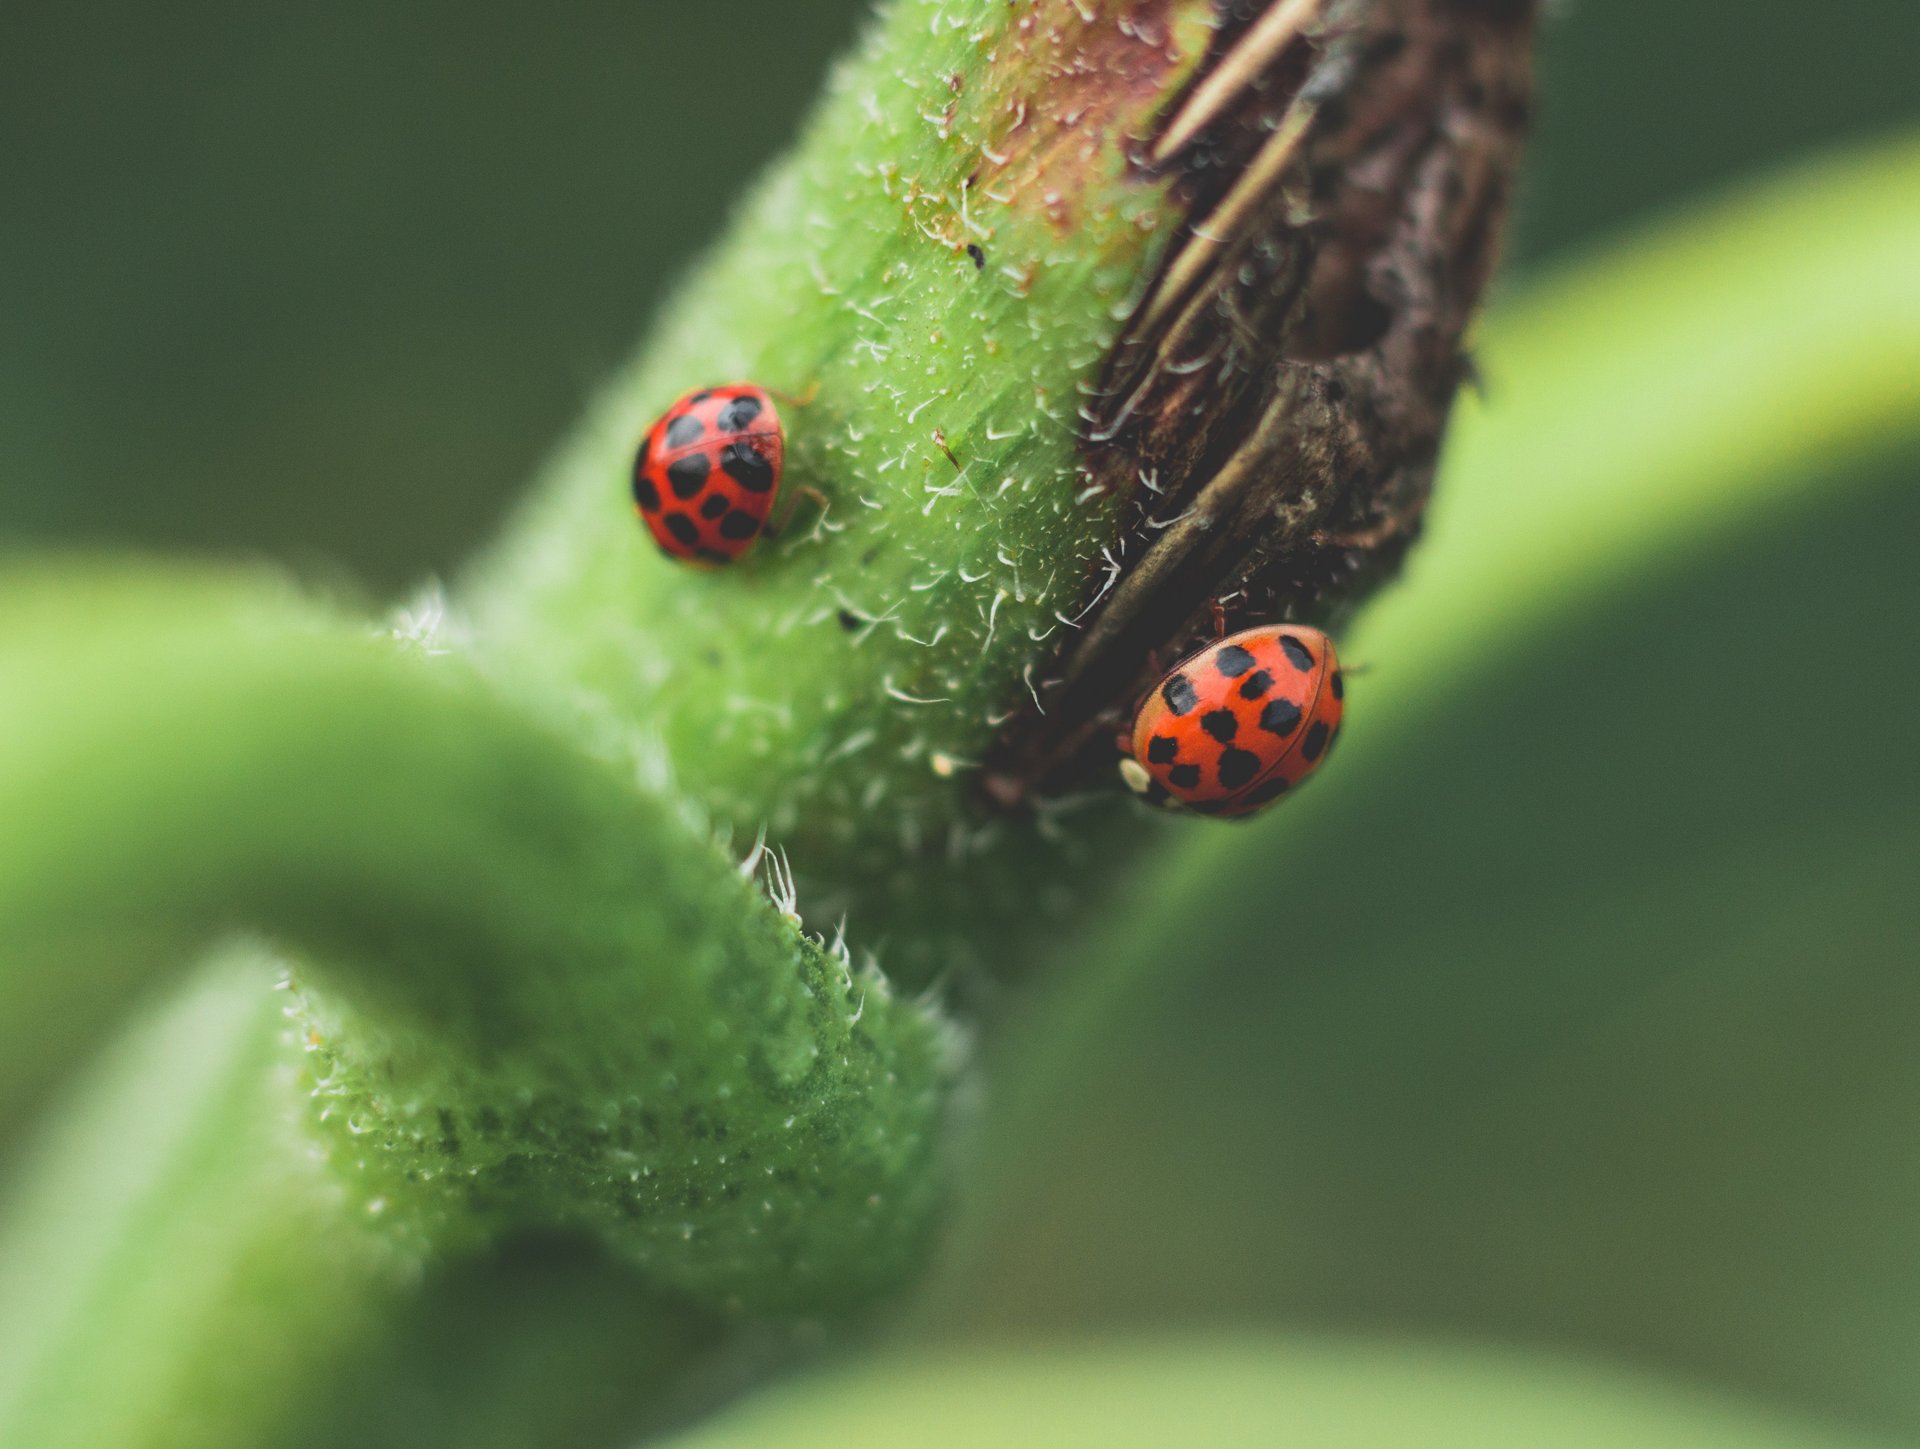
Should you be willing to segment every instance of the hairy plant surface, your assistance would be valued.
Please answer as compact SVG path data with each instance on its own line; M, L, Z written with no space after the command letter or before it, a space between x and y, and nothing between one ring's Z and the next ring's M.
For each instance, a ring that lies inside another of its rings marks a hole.
M561 1419L579 1443L684 1412L900 1293L925 1266L954 1183L979 1177L977 1042L1024 1016L1021 982L1077 938L1078 978L1097 992L1183 968L1184 917L1122 906L1115 882L1149 880L1225 919L1270 890L1259 830L1152 853L1156 825L1120 797L1112 731L1163 664L1222 620L1344 619L1399 566L1420 527L1527 115L1531 5L1433 0L897 2L836 74L820 111L541 479L519 520L458 588L374 625L250 572L36 564L0 584L0 1124L16 1139L0 1269L0 1439L47 1446L234 1445L403 1432L406 1382L451 1373L422 1341L451 1331L435 1305L477 1301L475 1336L507 1336L541 1255L624 1291L527 1316L581 1347L545 1386L499 1392L504 1426ZM1815 438L1845 448L1899 426L1914 300L1896 264L1914 219L1893 213L1830 243L1833 273L1879 286L1781 301L1791 269L1717 265L1737 219L1515 318L1504 357L1532 386L1532 433L1473 434L1454 541L1433 566L1453 613L1406 604L1370 634L1403 702L1444 679L1465 638L1524 637L1564 585L1729 507L1760 459L1730 440L1763 398L1775 455ZM785 393L792 519L737 566L694 573L658 557L626 510L627 467L646 424L687 387L739 378ZM1669 339L1699 392L1682 418L1622 382L1663 376L1602 324L1619 309ZM1626 399L1602 472L1545 492L1562 434ZM1768 293L1792 344L1717 357L1712 342ZM1905 151L1873 159L1802 209L1832 208L1913 173ZM625 1345L650 1370L594 1400ZM1592 344L1562 356L1568 317ZM79 1055L102 1056L57 1098Z

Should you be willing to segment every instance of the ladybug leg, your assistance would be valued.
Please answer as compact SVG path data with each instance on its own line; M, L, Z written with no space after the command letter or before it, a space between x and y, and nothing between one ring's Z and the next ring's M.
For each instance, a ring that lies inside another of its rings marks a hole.
M830 499L818 489L808 485L797 485L791 489L778 509L778 517L769 521L765 530L768 537L779 538L791 522L799 502L803 498L813 503L818 510L816 532L825 519L830 508Z
M1026 789L1013 775L990 771L980 776L980 788L992 803L1003 810L1012 810L1025 802Z
M1209 598L1207 606L1216 639L1223 638L1229 633L1228 625L1227 606L1243 598L1245 591L1236 591L1225 596Z
M795 497L805 497L815 505L817 512L812 536L816 539L825 527L831 504L831 500L821 491L808 485L802 485L796 489ZM837 532L840 525L835 525Z
M1316 546L1343 549L1369 549L1375 547L1393 532L1392 526L1383 524L1364 530L1336 533L1315 530L1310 539Z
M804 392L796 395L772 389L766 389L767 393L778 401L796 408L808 407L818 396L820 385L817 379L809 383Z
M1341 532L1315 531L1311 536L1313 543L1319 546L1346 549L1372 549L1408 530L1408 520L1396 515L1367 528Z

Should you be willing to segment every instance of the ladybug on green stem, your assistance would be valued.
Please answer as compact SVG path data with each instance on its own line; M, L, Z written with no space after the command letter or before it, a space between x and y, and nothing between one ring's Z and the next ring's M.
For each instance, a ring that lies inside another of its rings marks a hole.
M1180 663L1149 693L1136 712L1120 771L1131 788L1154 799L1210 815L1237 817L1251 814L1298 787L1323 762L1335 742L1343 715L1344 681L1331 638L1319 630L1300 625L1270 625L1244 630L1214 642Z
M780 483L785 451L784 429L772 396L762 387L743 384L694 391L682 397L649 429L635 459L631 488L637 510L661 549L674 559L705 566L729 564L747 551L766 529Z

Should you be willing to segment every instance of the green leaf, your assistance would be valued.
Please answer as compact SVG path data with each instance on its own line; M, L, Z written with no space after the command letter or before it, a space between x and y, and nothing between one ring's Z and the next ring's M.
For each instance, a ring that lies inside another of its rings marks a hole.
M1920 432L1920 270L1911 265L1920 224L1920 143L1909 137L1802 168L1603 252L1497 307L1478 352L1486 395L1457 415L1427 538L1414 556L1406 586L1378 601L1351 647L1393 680L1373 712L1413 712L1457 670L1463 647L1487 638L1516 648L1576 604L1662 564L1679 567L1704 533L1821 487L1828 463Z
M1920 1417L1908 1349L1920 1327L1920 1281L1911 1244L1920 1188L1907 1145L1920 1103L1910 894L1920 866L1912 724L1920 709L1911 656L1911 548L1920 513L1910 481L1920 426L1920 145L1909 139L1801 170L1541 284L1488 319L1489 398L1456 440L1428 541L1353 641L1347 740L1314 789L1251 831L1195 831L1160 876L1160 894L1089 951L1080 1029L1099 1048L1050 1073L1072 1100L1024 1127L1024 1168L955 1280L946 1325L1114 1322L1197 1315L1379 1322L1594 1345L1914 1432Z
M838 1449L850 1445L912 1444L916 1449L1088 1445L1109 1449L1507 1449L1862 1449L1873 1441L1826 1425L1633 1377L1549 1360L1404 1342L1353 1344L1245 1337L1159 1340L1093 1347L1052 1343L975 1352L963 1357L891 1360L780 1390L674 1442L686 1449Z
M259 1443L258 1425L276 1422L355 1340L370 1333L412 1281L414 1266L348 1204L301 1122L300 1091L283 1050L283 1006L257 953L241 950L199 972L166 1008L112 1047L80 1092L70 1097L11 1162L0 1209L0 1442L56 1449L119 1445L211 1449Z

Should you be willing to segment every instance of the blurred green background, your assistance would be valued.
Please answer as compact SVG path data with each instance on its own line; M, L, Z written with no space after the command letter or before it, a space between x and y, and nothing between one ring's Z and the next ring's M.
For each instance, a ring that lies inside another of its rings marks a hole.
M1003 1187L990 1257L936 1295L918 1330L934 1341L1065 1329L1271 1324L1531 1343L1732 1386L1747 1395L1920 1441L1920 1053L1920 982L1911 882L1920 877L1909 539L1920 537L1912 456L1838 457L1797 506L1760 513L1685 562L1650 563L1582 617L1450 699L1365 768L1358 708L1352 765L1289 810L1261 920L1286 923L1269 952L1205 933L1118 1022L1107 1062L1030 1130L1028 1166ZM455 565L482 538L749 178L780 146L864 7L844 2L525 7L336 3L323 14L226 4L71 8L16 0L0 17L0 545L107 541L271 555L384 592ZM1556 7L1546 31L1540 128L1512 236L1515 278L1794 156L1920 121L1920 7L1903 0L1594 1Z
M14 0L0 8L0 540L119 541L272 553L385 590L454 565L485 535L593 385L630 346L676 271L722 223L729 200L782 143L867 6L854 0L737 0L727 7L640 0L547 7L343 0L323 7ZM1903 0L1594 1L1556 5L1547 31L1540 131L1514 236L1522 268L1789 152L1877 130L1919 113L1920 7Z

